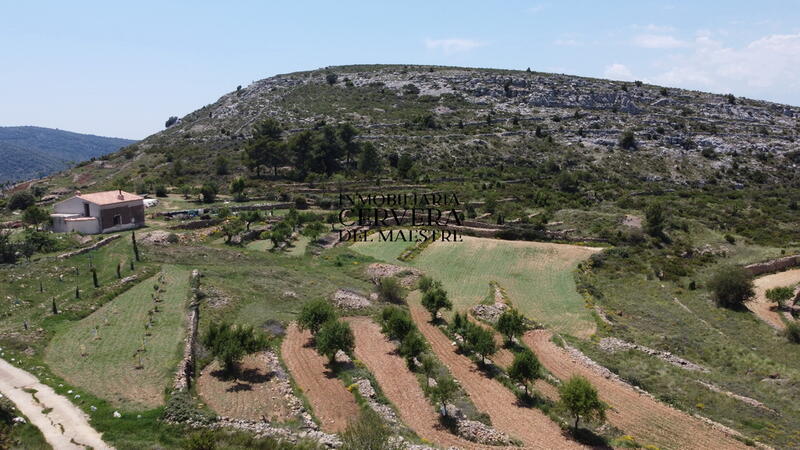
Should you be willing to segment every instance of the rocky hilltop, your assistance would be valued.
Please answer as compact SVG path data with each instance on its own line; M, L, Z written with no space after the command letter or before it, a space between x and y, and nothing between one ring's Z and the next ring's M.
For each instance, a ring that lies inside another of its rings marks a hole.
M606 171L625 180L654 181L691 185L721 182L738 186L782 180L800 164L800 108L738 97L654 86L638 82L624 82L536 72L425 66L334 66L332 67L271 77L240 87L117 155L104 167L113 169L90 174L72 173L74 187L107 181L117 175L136 178L141 174L125 172L135 157L139 164L166 174L176 155L194 175L209 175L214 158L223 155L232 161L232 173L243 169L240 153L256 122L268 117L277 119L290 133L325 123L348 121L362 130L359 139L374 141L384 153L408 154L430 162L428 168L446 170L461 166L536 165L554 161L563 167Z

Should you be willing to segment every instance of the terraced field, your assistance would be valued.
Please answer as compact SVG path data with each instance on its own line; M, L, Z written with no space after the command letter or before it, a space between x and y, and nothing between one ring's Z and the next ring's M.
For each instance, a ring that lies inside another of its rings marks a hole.
M664 449L723 449L746 448L745 444L734 439L727 434L710 426L699 419L664 404L619 382L608 379L577 361L563 349L550 342L551 333L543 330L529 331L522 340L534 351L544 366L557 377L563 380L577 374L584 376L597 388L601 399L610 405L607 417L610 423L645 444L653 444Z
M585 448L567 436L556 423L539 410L520 406L514 394L508 389L497 381L489 378L479 370L471 360L465 356L457 353L449 338L440 330L428 321L430 316L419 303L419 291L414 291L409 296L409 305L413 319L418 327L430 344L433 351L460 383L478 409L488 414L495 428L523 441L526 448L556 449Z
M505 289L513 305L527 316L543 323L555 331L586 338L594 332L594 321L581 296L577 293L573 277L573 271L579 262L600 250L596 248L559 244L500 240L465 236L462 243L438 242L432 244L408 264L424 271L442 282L448 291L456 309L462 310L481 302L489 292L489 282L495 281ZM354 250L387 262L402 264L396 258L409 244L394 242L360 242L352 245Z
M184 335L185 308L188 295L190 271L173 266L166 266L163 271L166 291L160 295L162 300L158 305L159 311L153 315L153 323L148 332L151 336L145 336L145 324L155 304L151 298L158 275L143 281L105 305L89 316L77 322L67 323L57 332L45 352L45 360L54 371L72 384L119 405L154 407L163 403L165 389L174 374L174 370L180 358ZM139 352L144 344L145 352Z
M416 376L409 371L403 358L395 352L395 346L385 338L377 324L367 317L353 317L347 319L353 329L356 340L355 356L365 364L374 375L386 396L398 410L401 420L421 438L446 448L453 446L464 448L485 448L453 435L442 426L433 407L425 397Z
M311 334L307 331L301 332L293 322L287 329L287 333L282 345L281 353L288 369L310 403L316 418L320 421L322 430L333 433L343 431L350 421L358 418L359 408L352 394L348 391L340 380L326 366L327 359L319 355L311 346Z

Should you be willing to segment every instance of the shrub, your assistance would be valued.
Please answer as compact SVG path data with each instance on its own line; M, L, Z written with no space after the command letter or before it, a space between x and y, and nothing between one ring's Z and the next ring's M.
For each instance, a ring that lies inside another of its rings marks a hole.
M182 448L185 450L214 450L217 448L215 435L213 431L208 429L204 429L190 434L183 443Z
M734 236L730 234L725 234L724 238L728 243L732 244L732 245L736 243L736 240Z
M326 82L330 85L334 85L338 80L338 75L334 73L330 72L332 73L327 73L325 77Z
M619 146L624 149L633 150L637 149L638 145L636 141L635 136L632 130L625 130L622 134L619 140Z
M381 312L381 316L382 332L386 334L392 339L396 339L401 341L411 332L416 329L411 317L407 311L395 306L386 306Z
M223 323L212 323L203 339L203 344L220 363L224 372L235 374L238 368L238 364L243 356L266 347L267 343L266 337L251 326L243 325L234 325Z
M35 205L35 199L31 192L27 191L21 191L13 194L9 199L7 203L7 208L10 210L24 210L31 206Z
M386 277L381 280L378 286L378 291L382 300L394 303L402 303L405 297L405 293L397 278L391 277Z
M708 286L712 293L714 300L719 306L728 307L739 307L754 297L754 289L752 277L744 268L733 266L727 266L719 269L709 281Z
M215 201L218 191L216 185L212 183L205 183L201 188L200 192L202 199L203 203L212 203Z
M308 209L309 206L307 201L305 197L301 196L299 196L294 199L295 207L295 208L299 210L303 210Z
M178 122L178 117L174 116L171 116L166 120L165 124L165 128L168 128Z
M790 322L786 327L784 333L786 337L790 342L795 343L800 343L800 325L796 322Z
M301 330L309 329L312 334L316 335L323 324L336 318L336 312L333 306L327 301L323 299L319 299L308 302L302 306L298 319L298 325Z
M154 194L158 197L167 197L167 191L166 187L162 184L156 185Z
M426 350L426 343L424 339L418 331L414 330L406 334L406 335L401 342L399 349L400 354L406 357L410 361L414 358L416 358Z
M342 445L341 450L348 450L377 449L398 450L406 447L401 441L392 440L393 432L380 417L372 409L364 408L361 413L358 419L350 424L341 435Z

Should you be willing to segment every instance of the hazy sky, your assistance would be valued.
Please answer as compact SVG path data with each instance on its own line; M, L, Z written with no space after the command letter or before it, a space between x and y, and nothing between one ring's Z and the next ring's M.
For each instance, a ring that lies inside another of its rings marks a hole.
M307 2L227 1L68 1L50 2L0 0L0 126L35 125L94 134L139 139L160 130L169 115L183 116L241 85L276 74L340 64L369 63L430 64L525 69L656 83L800 105L800 2L796 1L495 1L343 1Z

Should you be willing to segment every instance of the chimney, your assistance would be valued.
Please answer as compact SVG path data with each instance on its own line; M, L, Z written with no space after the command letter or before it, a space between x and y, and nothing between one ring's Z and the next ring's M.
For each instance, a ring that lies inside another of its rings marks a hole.
M117 198L119 199L117 200L124 200L124 197L122 192L121 189L119 189Z

